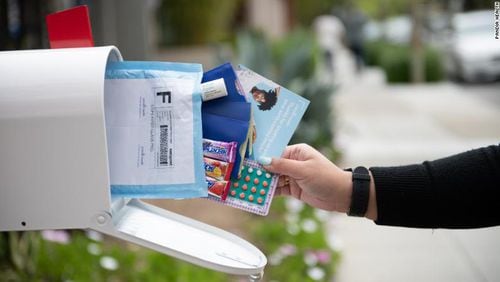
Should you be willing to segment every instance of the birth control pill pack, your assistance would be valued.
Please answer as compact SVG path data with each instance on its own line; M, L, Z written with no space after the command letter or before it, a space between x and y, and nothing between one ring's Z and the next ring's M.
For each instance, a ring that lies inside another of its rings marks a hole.
M229 192L225 200L213 198L211 199L226 205L253 213L264 216L268 214L269 210L276 187L278 183L278 179L279 175L268 172L262 167L263 166L252 160L246 159L243 162L243 167L239 177L231 180Z

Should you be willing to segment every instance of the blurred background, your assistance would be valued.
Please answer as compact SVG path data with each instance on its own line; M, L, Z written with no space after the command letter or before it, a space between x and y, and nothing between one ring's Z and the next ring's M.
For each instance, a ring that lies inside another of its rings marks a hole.
M1 0L0 5L0 50L49 48L44 19L48 13L84 4L89 6L96 45L116 45L127 60L154 60L202 63L205 70L227 61L244 65L311 100L311 104L292 141L310 143L341 167L409 164L434 159L478 147L500 143L500 40L495 39L494 3L490 0L238 0L148 0L144 1L124 0L45 0ZM152 203L228 230L256 244L269 258L264 278L268 281L500 281L500 228L490 228L475 230L425 230L375 226L374 222L316 210L291 199L277 198L268 217L256 216L201 199L178 201L157 200ZM230 276L203 269L139 247L110 239L94 232L47 230L42 232L0 233L0 281L246 281L243 277Z

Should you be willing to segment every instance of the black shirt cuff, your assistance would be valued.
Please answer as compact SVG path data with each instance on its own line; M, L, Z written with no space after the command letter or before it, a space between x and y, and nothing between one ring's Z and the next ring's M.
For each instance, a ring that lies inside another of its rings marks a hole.
M427 228L436 226L432 215L435 214L434 199L428 172L425 165L407 165L409 166L387 167L374 167L370 168L375 182L377 203L377 217L376 224L383 225L389 225L411 227L425 227Z

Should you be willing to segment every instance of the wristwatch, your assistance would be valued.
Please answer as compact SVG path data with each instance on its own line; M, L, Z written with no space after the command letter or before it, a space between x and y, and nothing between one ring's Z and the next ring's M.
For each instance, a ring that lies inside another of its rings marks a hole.
M349 216L353 216L364 217L366 213L368 206L369 197L370 181L371 180L369 172L367 168L362 166L360 166L353 169L346 169L346 171L352 171L352 177L353 187L352 191L351 204L348 213Z

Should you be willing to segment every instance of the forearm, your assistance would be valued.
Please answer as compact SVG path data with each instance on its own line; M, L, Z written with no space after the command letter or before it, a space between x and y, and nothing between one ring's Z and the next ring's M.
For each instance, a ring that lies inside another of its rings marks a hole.
M484 148L478 149L438 160L417 165L394 167L378 167L370 168L373 178L376 201L376 224L430 228L471 228L491 226L500 224L500 211L497 203L500 196L500 146L491 146Z

